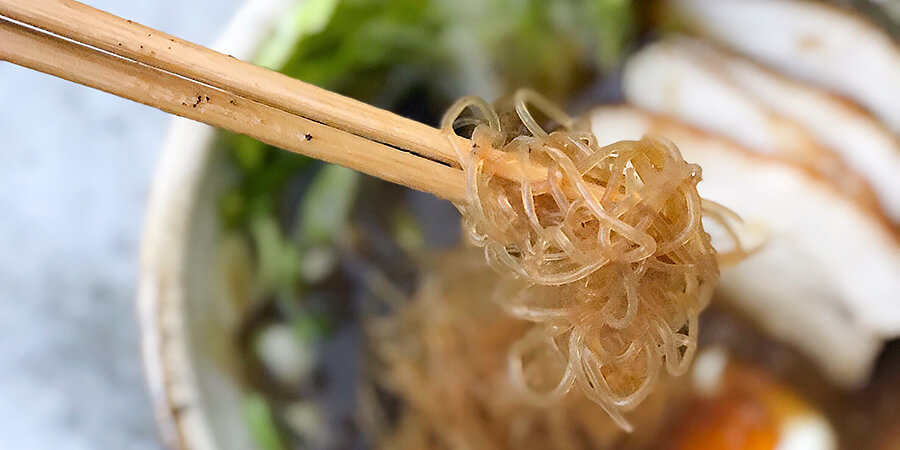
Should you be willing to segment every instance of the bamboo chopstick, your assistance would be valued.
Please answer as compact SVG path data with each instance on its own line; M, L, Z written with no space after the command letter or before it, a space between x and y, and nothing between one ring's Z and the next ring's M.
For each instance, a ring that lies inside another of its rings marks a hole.
M441 130L248 63L71 0L0 0L0 20L5 20L5 38L0 49L0 58L149 105L168 112L248 135L276 146L357 170L456 202L465 199L465 178L460 170L450 170L449 166L460 167L454 144ZM546 167L499 165L496 174L513 181L546 178ZM208 97L229 102L201 109L207 91L219 93ZM495 159L500 151L493 149L481 149L487 159ZM468 148L471 142L455 136L457 148ZM299 129L317 130L299 136L290 134ZM190 92L198 101L185 101L184 96ZM117 79L125 73L128 81ZM305 139L317 135L322 139Z
M72 0L1 0L0 15L103 50L203 83L208 84L269 106L284 110L370 139L414 152L435 160L456 164L457 156L444 135L437 129L367 104L237 59L91 7Z
M465 201L465 179L462 171L281 110L219 89L190 80L9 21L0 17L0 60L4 60L91 87L184 117L247 135L272 145L356 170L415 189L433 193L439 197L456 202Z

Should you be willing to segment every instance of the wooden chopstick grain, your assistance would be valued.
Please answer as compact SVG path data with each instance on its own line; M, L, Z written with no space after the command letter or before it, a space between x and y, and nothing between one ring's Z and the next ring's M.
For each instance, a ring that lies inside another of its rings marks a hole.
M0 0L0 15L115 54L234 93L243 97L379 142L414 152L432 159L455 165L458 158L445 135L438 129L255 65L234 58L72 0Z
M133 61L0 18L0 59L79 83L177 115L250 136L272 145L356 170L455 202L465 201L465 179L462 171L412 154L214 87L206 85Z
M332 154L343 150L330 141L331 152L316 152L308 146L275 144L285 149L303 153L329 162L345 161L339 164L365 172L396 183L433 193L442 198L459 201L466 188L458 172L445 171L446 166L461 167L455 148L471 149L471 141L456 136L448 137L443 131L361 102L234 58L88 6L73 0L0 0L0 16L31 27L169 74L207 86L282 112L307 119L306 124L317 123L380 145L379 150L394 147L398 154L390 155L384 151L376 153L387 158L385 164L370 164L372 158L351 149L344 155ZM514 182L527 178L532 180L546 178L547 169L538 165L503 165L496 167L496 174ZM414 167L433 169L432 177L449 176L448 180L424 180L421 173L404 174L397 172ZM498 149L484 148L479 150L486 160L496 160L502 156ZM279 139L260 134L258 128L245 133L267 142ZM441 164L414 163L409 157L410 153ZM176 115L188 116L190 111L155 106ZM102 66L93 67L93 73L102 76ZM77 82L91 86L90 80L81 77ZM376 148L357 140L361 148ZM196 119L229 129L210 120ZM45 69L65 70L63 67L50 67L45 65ZM128 97L127 93L120 90L116 94ZM449 183L461 183L450 189ZM410 166L397 165L401 160Z

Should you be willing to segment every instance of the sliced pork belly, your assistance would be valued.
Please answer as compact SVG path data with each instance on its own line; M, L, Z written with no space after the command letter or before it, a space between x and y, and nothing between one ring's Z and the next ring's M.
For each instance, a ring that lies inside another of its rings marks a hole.
M686 125L629 107L608 107L595 110L589 116L591 128L601 143L638 138L646 133L666 136L678 146L687 160L701 164L703 177L700 187L701 196L730 207L745 219L748 226L765 231L768 238L763 248L733 267L722 269L719 294L753 317L771 334L794 345L816 360L833 380L848 387L864 383L884 338L900 335L900 244L887 223L837 189L827 180L800 166L751 152L725 139L708 134Z
M816 83L852 98L874 113L896 133L900 133L900 46L883 30L851 13L820 2L775 0L668 0L668 12L700 33L793 76Z
M721 51L700 41L678 38L650 45L632 58L626 65L623 80L626 96L632 103L650 110L670 115L702 128L717 132L759 151L769 148L786 157L801 161L822 172L862 199L873 191L878 202L897 224L900 220L900 141L875 118L852 104L823 90L785 78L741 57ZM837 154L842 162L831 160ZM825 152L819 143L831 150Z

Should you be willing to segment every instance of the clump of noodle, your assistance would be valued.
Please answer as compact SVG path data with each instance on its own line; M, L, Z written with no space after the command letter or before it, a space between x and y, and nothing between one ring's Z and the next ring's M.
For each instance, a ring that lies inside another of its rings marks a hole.
M537 325L510 316L492 302L482 301L493 291L497 276L489 269L480 255L470 249L442 255L432 261L414 298L386 316L365 321L373 386L401 405L399 411L387 412L393 408L369 407L364 415L371 421L367 428L378 448L411 449L596 448L623 447L623 432L595 402L575 392L537 405L525 397L509 376L505 357L515 348L530 339ZM646 433L631 438L649 437L664 416L668 399L666 389L657 389L639 410L631 413L630 418L640 424ZM532 380L553 379L568 364L549 352L536 355L538 364L528 366L528 375ZM365 405L376 404L371 395Z
M467 202L459 205L469 239L482 248L491 266L508 274L492 296L510 315L536 324L509 348L509 377L518 390L535 404L556 402L575 387L601 406L624 430L632 429L622 414L646 399L662 369L675 376L686 372L696 346L698 315L708 302L719 274L716 254L700 221L706 210L714 220L724 221L724 207L704 205L696 189L701 168L686 162L671 142L651 137L600 147L584 123L579 123L533 91L519 91L514 97L514 112L500 114L483 100L471 97L460 100L446 114L442 127L455 146L467 179ZM547 133L529 109L533 106L560 128ZM471 149L458 146L457 130L471 130ZM560 368L550 384L542 365L549 361ZM518 173L518 182L510 181L508 173Z

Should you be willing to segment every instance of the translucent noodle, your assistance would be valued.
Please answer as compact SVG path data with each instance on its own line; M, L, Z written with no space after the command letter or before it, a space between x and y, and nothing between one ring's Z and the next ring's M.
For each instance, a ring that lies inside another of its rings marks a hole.
M467 202L459 205L469 239L483 250L490 265L508 275L487 291L508 314L533 324L508 350L508 375L513 387L533 404L553 404L574 388L601 406L621 428L632 429L622 412L635 408L651 391L662 370L676 376L686 371L696 347L698 315L708 302L718 278L717 256L700 221L706 208L695 188L700 179L700 167L686 162L671 142L651 137L600 147L585 123L578 122L532 91L520 91L513 97L512 107L500 113L479 98L464 98L449 110L442 127L455 146L467 179ZM712 219L725 222L724 212L714 205ZM457 134L471 139L471 147L458 145ZM548 133L541 123L555 123L558 128Z
M483 300L493 291L497 275L490 270L478 252L468 249L442 255L433 261L413 299L391 315L367 320L367 342L371 344L370 360L373 376L368 405L378 403L374 398L382 398L382 407L367 408L368 431L379 448L402 449L526 449L565 448L570 449L625 448L624 443L652 439L656 427L661 425L670 401L668 389L656 389L639 409L630 413L629 418L639 425L644 433L629 436L592 400L575 392L539 404L526 397L509 373L508 354L528 353L530 363L518 370L519 375L543 387L557 384L557 378L569 365L566 357L551 349L541 329L532 323L512 317L492 302Z

